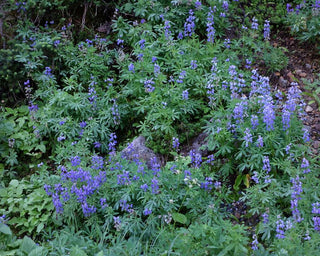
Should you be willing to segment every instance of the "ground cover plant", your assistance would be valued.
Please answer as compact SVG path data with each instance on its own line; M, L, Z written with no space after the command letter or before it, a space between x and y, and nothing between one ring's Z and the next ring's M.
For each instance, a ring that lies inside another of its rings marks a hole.
M269 75L279 72L288 65L286 50L272 43L273 33L288 27L302 40L315 43L316 48L319 41L319 1L282 1L275 3L268 1L188 1L145 0L133 1L36 1L5 1L1 6L1 57L0 168L0 255L316 255L320 248L320 210L319 179L319 156L312 154L309 130L303 125L306 104L299 83L292 81L284 92L273 87ZM145 137L147 145L155 154L148 162L144 162L131 141L141 135ZM190 148L190 142L201 133L206 137L200 148ZM304 25L296 27L296 18L305 20Z

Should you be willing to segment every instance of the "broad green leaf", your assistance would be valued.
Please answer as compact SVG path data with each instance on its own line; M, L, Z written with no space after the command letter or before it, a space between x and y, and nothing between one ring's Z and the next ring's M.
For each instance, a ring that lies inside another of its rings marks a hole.
M78 247L72 247L70 252L70 256L87 256L87 254L81 249L77 246Z
M15 179L14 179L10 181L9 185L13 186L14 187L18 187L19 183L19 181Z
M4 223L0 223L0 232L7 235L12 235L11 228L10 230L9 226L5 225Z
M30 238L26 236L25 236L22 241L22 243L20 247L21 250L26 253L29 254L36 246L35 242Z
M172 216L174 221L182 224L186 224L187 222L187 220L186 216L180 213L172 213Z

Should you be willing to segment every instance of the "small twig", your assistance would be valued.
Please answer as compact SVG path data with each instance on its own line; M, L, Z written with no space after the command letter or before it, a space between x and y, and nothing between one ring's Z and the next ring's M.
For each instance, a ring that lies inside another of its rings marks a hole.
M82 18L81 29L82 32L85 26L86 19L86 15L88 8L88 2L86 2L84 6L84 10Z

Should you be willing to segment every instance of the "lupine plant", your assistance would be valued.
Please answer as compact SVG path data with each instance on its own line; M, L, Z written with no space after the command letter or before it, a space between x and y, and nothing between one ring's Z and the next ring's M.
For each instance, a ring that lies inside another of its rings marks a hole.
M54 1L38 0L12 3L6 12L21 18L24 22L17 22L15 37L10 39L10 54L15 61L14 72L18 70L17 82L24 96L21 108L1 108L0 155L5 160L0 163L0 190L4 196L0 201L0 239L0 254L43 255L301 255L315 255L319 251L320 231L320 194L315 188L319 186L317 157L310 150L311 140L307 128L301 123L305 117L303 95L297 83L291 83L285 92L275 91L267 75L286 66L288 61L281 48L274 48L270 42L274 35L275 17L264 17L260 11L254 13L257 2L253 0L251 8L243 1L188 1L154 1L144 0L106 3L102 1L85 1L77 7L75 1ZM131 142L138 135L144 135L148 147L156 153L147 164ZM201 132L205 138L201 147L196 149L191 142ZM71 8L83 8L83 15L72 20ZM7 74L1 81L13 82L7 71L0 73ZM285 10L286 6L279 2L273 9ZM299 12L304 13L308 4L300 6ZM289 17L295 15L288 5ZM310 5L316 10L317 1Z

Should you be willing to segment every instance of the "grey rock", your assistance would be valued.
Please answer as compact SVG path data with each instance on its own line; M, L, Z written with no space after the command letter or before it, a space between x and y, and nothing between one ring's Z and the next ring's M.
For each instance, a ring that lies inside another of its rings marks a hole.
M308 64L305 64L306 69L307 69L311 70L312 68L312 66L311 65L307 63Z
M308 114L309 113L313 111L313 108L312 107L308 105L309 106L306 106L305 110Z
M148 168L151 168L154 160L155 161L160 165L161 165L161 163L155 153L145 145L145 139L143 136L139 136L130 143L127 148L126 148L121 152L123 157L129 160L139 159L147 164Z
M192 149L193 151L194 149L195 153L199 153L203 156L209 155L208 154L208 150L206 149L207 143L206 141L208 136L204 133L202 133L198 135L198 136L191 140L190 144L183 148L183 149L181 152L182 155L187 156Z
M281 76L279 79L279 83L281 87L286 87L288 85L288 81L286 80Z

